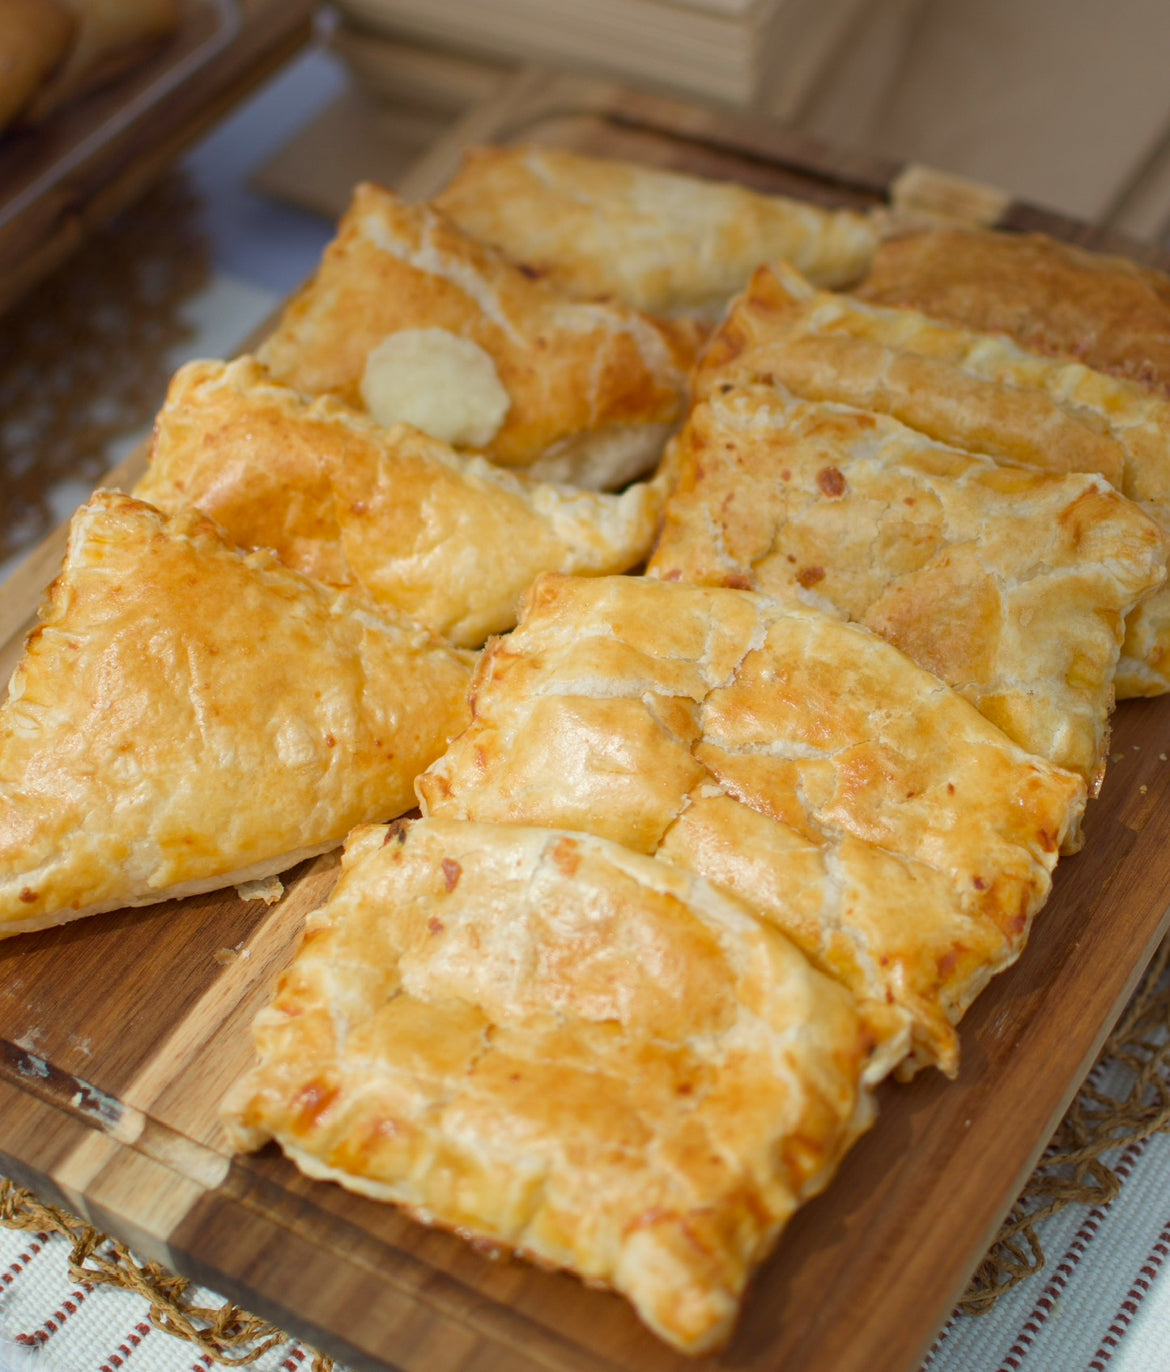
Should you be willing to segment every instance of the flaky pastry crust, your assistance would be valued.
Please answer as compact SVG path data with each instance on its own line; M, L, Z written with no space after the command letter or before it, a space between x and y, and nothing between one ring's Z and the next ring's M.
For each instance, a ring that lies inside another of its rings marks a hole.
M860 279L879 241L874 222L866 215L752 191L743 186L619 160L592 157L564 149L531 146L470 148L457 175L434 202L469 235L492 245L579 299L616 298L648 313L667 316L689 312L716 315L762 261L789 260L819 284L838 288Z
M954 687L1022 747L1081 774L1094 794L1103 776L1125 616L1166 578L1167 539L1157 523L1096 475L1051 473L1006 465L942 445L886 416L829 403L797 401L780 387L729 385L695 407L674 449L680 478L648 571L659 578L748 588L844 614L880 634Z
M1085 795L1082 780L1020 750L948 687L873 634L832 616L751 593L626 577L590 579L546 576L534 583L516 630L485 651L473 686L473 723L417 781L424 815L585 830L688 867L736 893L863 999L876 1036L887 1043L886 1070L905 1049L905 1024L912 1024L915 1059L955 1071L958 1046L953 1024L993 972L1015 960L1047 891L1061 841L1077 827Z
M514 626L518 602L537 573L546 570L596 574L624 571L644 560L659 530L666 480L635 484L618 496L541 483L464 454L405 425L387 431L331 396L310 399L270 379L255 359L244 357L229 363L194 361L177 372L155 425L150 467L134 494L170 512L191 504L209 514L244 547L270 547L288 566L336 586L358 585L373 601L401 610L465 648Z
M693 379L693 392L701 398L725 383L777 382L802 399L833 401L890 415L937 440L960 448L1055 471L1097 472L1170 531L1170 399L1137 384L1067 361L1027 352L1009 338L941 323L916 310L875 306L846 295L818 291L783 264L761 267L710 343ZM1129 617L1114 684L1119 698L1160 694L1170 689L1170 588L1165 587L1143 599Z
M646 471L658 459L666 436L682 416L687 372L704 332L693 324L655 321L622 305L572 301L464 234L431 206L404 204L388 190L360 184L314 279L294 298L257 354L277 379L308 393L330 393L362 409L361 382L369 355L387 337L405 330L440 329L478 344L491 358L511 402L502 426L482 452L503 466L528 468L541 479L567 480L595 488L621 485Z
M875 304L912 307L932 316L986 332L1005 333L1030 350L1083 361L1087 365L1170 395L1170 277L1122 258L1090 252L1039 234L1019 234L969 229L941 229L892 237L882 243L857 294Z
M0 936L35 929L106 910L146 904L269 875L341 842L354 824L399 814L413 806L412 780L467 719L466 691L473 660L402 616L393 618L287 570L268 553L241 554L206 517L189 511L169 519L149 505L114 492L98 492L73 520L67 556L0 707Z
M655 1332L685 1352L700 1352L726 1339L748 1276L798 1204L824 1186L843 1152L873 1116L864 1074L871 1042L847 991L816 972L783 936L696 877L587 835L434 820L357 830L346 845L341 879L326 905L309 919L301 951L253 1028L261 1063L233 1092L223 1113L235 1146L251 1149L274 1137L307 1173L401 1205L419 1218L511 1249L621 1291Z

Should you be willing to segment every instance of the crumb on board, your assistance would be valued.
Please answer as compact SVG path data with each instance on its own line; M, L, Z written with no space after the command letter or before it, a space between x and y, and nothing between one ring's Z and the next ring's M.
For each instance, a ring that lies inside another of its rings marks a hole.
M239 959L247 959L251 957L251 949L243 946L242 941L233 947L221 947L213 953L214 960L222 966L228 965Z
M284 888L279 876L272 876L238 884L235 889L241 899L247 901L259 899L270 905L280 900L284 893Z

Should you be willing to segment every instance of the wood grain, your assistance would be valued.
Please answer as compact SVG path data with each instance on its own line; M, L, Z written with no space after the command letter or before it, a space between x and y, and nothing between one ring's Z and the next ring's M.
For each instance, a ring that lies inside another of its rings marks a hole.
M830 1189L803 1210L753 1284L738 1332L723 1354L694 1361L678 1356L643 1329L623 1301L560 1274L486 1258L456 1236L422 1228L393 1209L301 1176L274 1148L232 1159L215 1117L224 1088L251 1060L247 1024L291 955L304 914L323 899L335 878L336 858L323 857L286 876L286 896L271 908L227 892L101 917L0 943L0 1168L47 1199L68 1205L149 1255L215 1288L360 1368L390 1372L680 1372L685 1369L911 1372L945 1319L1079 1084L1167 926L1170 886L1170 700L1129 702L1117 711L1110 774L1086 821L1086 848L1059 865L1053 894L1018 965L992 983L963 1023L963 1071L954 1084L931 1072L881 1090L879 1123L852 1151ZM748 180L832 203L877 204L900 169L840 157L771 128L601 86L528 71L502 99L466 118L414 171L413 193L429 194L468 138L535 138ZM15 662L23 631L60 556L59 535L10 582L0 607L1 664ZM130 485L144 460L140 452L115 477ZM1064 234L1092 244L1100 239L1079 224ZM1004 219L1041 213L1011 204Z

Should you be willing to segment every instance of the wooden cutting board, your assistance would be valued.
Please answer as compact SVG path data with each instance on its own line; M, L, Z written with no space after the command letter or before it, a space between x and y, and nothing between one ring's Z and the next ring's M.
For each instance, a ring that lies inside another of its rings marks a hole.
M284 900L270 907L225 893L101 917L0 943L0 1170L177 1270L205 1282L359 1368L413 1372L678 1372L683 1368L786 1369L790 1372L910 1372L932 1342L1098 1051L1168 923L1170 863L1170 699L1127 703L1117 712L1110 774L1087 819L1085 850L1060 863L1052 896L1018 965L994 981L964 1021L962 1076L952 1084L932 1072L882 1089L878 1125L856 1146L827 1192L803 1210L753 1284L736 1337L724 1354L691 1362L647 1334L620 1298L520 1263L489 1260L456 1237L422 1228L388 1207L302 1177L274 1149L231 1159L215 1118L221 1094L252 1058L247 1024L291 954L304 914L322 900L335 876L336 858L321 858L289 875ZM726 176L835 204L875 204L893 188L920 205L926 198L1015 227L1039 227L1093 246L1119 247L1091 229L965 184L840 156L770 127L592 83L528 73L458 123L413 170L409 189L424 194L442 182L468 140L539 139ZM15 664L25 627L60 557L60 533L8 583L0 605L0 672ZM128 486L145 460L139 452L115 477Z

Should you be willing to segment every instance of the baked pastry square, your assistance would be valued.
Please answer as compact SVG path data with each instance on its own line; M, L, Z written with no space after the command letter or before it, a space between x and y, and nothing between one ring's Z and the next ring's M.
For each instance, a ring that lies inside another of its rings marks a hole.
M939 229L891 237L881 244L857 293L871 303L911 307L938 318L987 332L1007 334L1028 349L1078 361L1170 395L1170 276L1122 258L1095 253L1036 234L1019 234L969 229Z
M645 560L659 529L666 477L632 486L618 496L541 483L465 454L404 424L387 431L331 396L310 399L270 379L254 358L227 362L195 362L179 369L156 422L149 469L134 494L169 512L192 505L213 517L243 547L271 547L288 566L336 586L356 585L376 602L402 611L463 647L473 647L514 625L519 599L542 570L600 574L624 571Z
M793 269L780 264L760 268L706 350L692 383L700 397L727 383L778 383L802 399L834 401L887 414L940 441L971 451L1056 471L1097 472L1170 531L1170 399L1139 385L1072 362L1025 351L1006 336L986 334L933 320L916 310L875 306L846 295L816 290ZM1139 604L1129 617L1115 682L1119 698L1170 691L1170 589L1164 586Z
M940 444L884 415L828 403L798 401L780 387L729 386L696 405L677 443L678 487L668 503L663 535L647 569L658 578L755 589L783 599L825 608L868 626L950 684L1022 747L1081 774L1094 794L1103 776L1125 616L1166 578L1166 539L1158 524L1099 477L1006 466Z
M0 935L14 934L117 908L147 904L268 876L340 843L354 824L397 815L413 806L413 778L465 723L472 658L401 616L392 618L286 570L268 553L241 554L206 517L190 511L169 519L143 502L112 492L98 492L73 520L67 554L0 708Z
M341 878L326 905L309 919L300 952L253 1029L261 1062L231 1093L223 1114L236 1147L254 1148L273 1137L304 1172L403 1206L415 1216L618 1289L655 1333L686 1352L702 1352L727 1338L750 1270L767 1254L794 1208L825 1185L843 1152L873 1117L866 1076L870 1040L847 991L813 970L787 939L700 879L587 835L434 820L357 830L346 845Z
M829 210L787 197L757 193L742 186L620 160L593 157L564 149L525 146L470 148L456 177L434 201L465 233L490 244L577 298L612 297L652 314L672 316L691 311L715 317L763 260L789 260L819 285L842 287L861 278L879 242L872 218L849 210Z
M621 486L653 466L684 408L686 375L704 331L692 323L655 321L623 305L572 301L458 230L446 217L425 204L406 205L388 190L360 184L316 275L293 299L257 355L277 379L311 394L331 393L383 423L408 422L459 447L477 450L501 465L524 468L542 480L566 480L597 489Z
M1015 959L1046 896L1060 843L1077 828L1085 794L1082 780L1020 750L947 686L876 636L836 617L748 592L626 577L587 579L549 575L534 583L516 631L487 648L473 683L471 725L417 781L421 806L428 816L584 830L685 866L733 891L792 938L813 961L855 991L892 1067L912 1031L915 1059L955 1071L958 1042L952 1025L992 973Z

